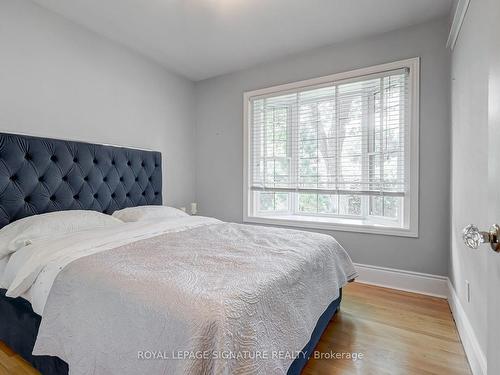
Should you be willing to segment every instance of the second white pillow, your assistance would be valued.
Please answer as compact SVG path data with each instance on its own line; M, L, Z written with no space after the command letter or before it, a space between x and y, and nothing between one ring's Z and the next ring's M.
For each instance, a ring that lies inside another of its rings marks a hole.
M156 206L152 205L150 206L143 206L131 207L120 210L114 212L112 216L124 222L134 222L157 219L158 220L172 218L176 218L190 216L182 210L177 209L173 207L163 206Z

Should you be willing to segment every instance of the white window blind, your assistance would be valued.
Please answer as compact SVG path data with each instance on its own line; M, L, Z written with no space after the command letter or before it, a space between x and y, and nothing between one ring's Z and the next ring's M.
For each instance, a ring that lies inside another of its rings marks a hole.
M406 110L408 103L408 69L401 69L369 77L364 77L346 82L333 83L315 88L305 88L283 94L279 93L265 97L251 99L251 159L251 190L258 191L323 193L341 195L404 196L406 190L405 177L405 135L407 131Z
M334 218L355 219L358 224L383 225L399 228L409 228L410 192L411 174L415 172L416 161L409 160L412 154L410 138L412 123L411 119L415 76L409 65L400 64L396 68L376 70L372 69L366 74L343 76L339 79L316 80L313 84L301 83L287 85L276 90L268 89L248 95L247 128L247 199L248 217L256 216L278 219L282 217L288 220L327 221Z

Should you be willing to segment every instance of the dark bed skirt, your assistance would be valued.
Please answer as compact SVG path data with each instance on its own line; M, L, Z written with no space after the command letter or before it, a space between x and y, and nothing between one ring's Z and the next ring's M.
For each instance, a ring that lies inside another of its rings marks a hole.
M29 362L44 375L64 375L68 374L68 365L64 361L57 357L47 356L33 356L32 352L38 332L41 317L32 311L31 303L21 298L10 298L5 296L6 290L0 288L0 340L4 342L17 353L22 357Z
M339 297L331 303L325 311L320 317L312 334L310 340L303 349L301 356L297 357L291 365L286 375L296 375L300 374L302 370L305 366L313 353L314 349L319 342L321 337L329 323L331 319L335 316L336 312L340 309L340 305L342 297L342 288L339 292Z
M29 362L44 375L68 375L68 367L67 363L57 357L49 356L33 356L32 352L38 332L41 317L33 312L30 303L21 298L10 298L5 296L6 289L0 289L0 340L4 342L17 353ZM314 350L328 324L338 310L340 305L342 294L342 290L340 290L340 296L334 301L329 306L321 316L311 336L310 340L302 350L302 355L296 358L290 367L287 373L289 375L295 375L300 374Z

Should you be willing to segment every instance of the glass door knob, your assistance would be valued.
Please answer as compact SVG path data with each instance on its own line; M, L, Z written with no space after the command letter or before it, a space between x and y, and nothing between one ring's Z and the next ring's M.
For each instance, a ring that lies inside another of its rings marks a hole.
M500 252L500 227L496 224L492 226L488 232L480 231L476 225L470 224L463 229L462 236L465 245L472 249L478 249L482 243L489 243L492 249L497 252Z

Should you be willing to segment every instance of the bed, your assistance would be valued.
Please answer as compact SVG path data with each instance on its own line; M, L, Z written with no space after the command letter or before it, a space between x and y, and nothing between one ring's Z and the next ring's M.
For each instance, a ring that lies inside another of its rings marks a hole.
M93 373L135 373L138 368L149 373L300 373L329 322L340 306L342 286L357 275L346 252L331 237L305 232L231 224L204 217L186 217L167 222L130 224L126 227L72 235L63 242L39 244L36 254L46 254L47 259L55 253L68 252L79 256L59 258L25 267L9 290L0 289L0 338L44 374ZM73 210L89 210L108 214L129 207L162 205L162 178L161 153L151 151L0 133L0 228L24 218L46 213ZM23 298L48 275L52 277L43 300ZM210 353L208 357L191 357L194 351L189 348L201 349L195 353ZM0 274L7 265L0 263ZM90 357L92 363L83 363Z

